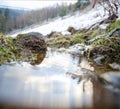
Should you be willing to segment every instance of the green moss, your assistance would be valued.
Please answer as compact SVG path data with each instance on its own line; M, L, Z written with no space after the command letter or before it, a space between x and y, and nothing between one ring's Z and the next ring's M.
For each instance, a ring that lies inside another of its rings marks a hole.
M120 20L116 20L115 22L110 23L110 24L106 30L108 31L106 32L109 32L116 28L120 27Z
M22 61L31 62L31 63L37 60L37 52L36 54L31 52L30 50L26 50L23 48L21 48L21 46L18 42L17 38L24 37L24 35L20 35L16 38L8 37L6 37L1 34L0 35L0 64L3 64L9 62L7 63L14 61L18 61L16 62Z
M97 31L93 31L91 35L91 38L89 39L91 39L98 35L98 32Z
M91 32L89 40L90 39L96 38L95 37L106 33L106 30L104 29L102 29L98 27L97 27L92 30L87 31L89 32L90 31Z
M0 38L4 37L3 36L3 35L4 34L0 33Z
M101 38L103 39L99 39L91 45L94 45L92 46L104 45L108 43L111 43L111 39L110 41L109 38Z
M58 40L55 42L56 47L60 48L61 47L65 47L66 48L70 46L70 41L65 39L66 38Z
M112 37L100 39L96 41L96 42L92 44L93 48L90 50L89 51L90 56L91 60L93 58L95 58L102 55L102 56L106 57L105 58L103 62L103 64L114 63L112 62L120 63L120 38L118 37L112 36Z
M66 37L61 37L55 38L51 40L47 41L47 45L51 47L57 47L55 48L65 47L66 48L72 45L79 43L83 43L85 39L84 38L83 34L81 33L77 33L75 34L71 35L73 36L68 37L64 36Z
M69 39L65 39L67 38L63 36L59 36L62 38L56 37L54 37L54 39L47 41L47 45L51 47L66 47L79 43L83 43L92 39L95 37L100 35L109 33L110 31L118 27L120 27L120 20L116 20L115 22L110 23L110 25L106 28L108 29L102 29L98 27L100 26L96 26L88 30L84 29L82 30L78 30L73 34L70 36L69 35ZM112 42L108 40L110 39L101 39L99 40L92 45L96 46L101 44L102 45L106 43L110 43ZM74 28L70 27L68 29L69 31L73 31L71 30ZM54 35L52 34L57 32L52 32L51 35Z
M16 36L16 40L17 39L21 38L25 36L25 34L19 34Z
M51 38L62 37L62 34L59 32L52 31L48 36L50 37L48 38Z
M14 38L10 37L2 37L4 36L0 37L0 57L1 59L0 64L12 61L15 61L16 59L16 53L20 53L18 51L19 49L16 45L17 43Z
M70 41L71 45L73 45L79 43L83 43L84 41L84 39L83 34L79 33L77 33L73 35Z
M47 41L47 45L51 47L57 47L55 48L65 47L66 48L70 46L70 38L68 37L58 37L60 38L56 38L52 40Z

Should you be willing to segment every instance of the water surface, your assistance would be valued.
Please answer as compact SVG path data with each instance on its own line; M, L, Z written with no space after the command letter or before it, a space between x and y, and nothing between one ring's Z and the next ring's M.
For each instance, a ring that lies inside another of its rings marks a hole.
M95 84L92 83L91 79L87 81L83 79L82 81L78 82L79 78L73 79L68 75L66 75L66 72L78 72L81 66L85 66L88 67L86 62L78 56L73 55L63 52L62 53L55 51L49 50L47 53L46 57L43 62L39 65L33 66L27 63L16 64L8 65L4 65L0 66L0 102L2 107L16 107L21 106L21 108L25 107L26 108L39 108L64 109L69 108L67 109L78 108L91 108L98 107L101 109L102 106L104 108L109 107L117 107L116 109L119 107L119 102L118 104L117 100L120 100L120 97L118 93L116 93L104 88L99 82L95 81ZM81 60L84 62L80 63L80 61ZM112 101L110 100L108 99L112 99ZM102 100L102 105L101 103Z

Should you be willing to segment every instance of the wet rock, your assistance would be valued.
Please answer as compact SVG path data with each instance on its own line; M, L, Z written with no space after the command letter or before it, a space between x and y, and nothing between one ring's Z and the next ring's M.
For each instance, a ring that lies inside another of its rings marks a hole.
M105 57L103 56L101 56L96 58L95 57L94 62L97 64L101 64Z
M120 64L114 63L108 65L110 66L110 67L115 70L120 70Z
M47 48L45 41L42 35L42 34L35 32L31 32L27 34L26 34L22 37L18 37L17 39L19 44L20 44L23 49L29 50L33 53L41 53L46 52Z
M115 37L113 34L113 36L105 38L100 39L98 40L92 44L92 48L90 50L89 48L88 57L94 61L96 61L97 58L97 62L98 64L99 62L98 60L100 60L102 59L102 64L110 64L116 62L116 63L120 63L120 37ZM102 57L102 58L98 58L101 57ZM103 58L104 57L104 60Z
M41 33L35 32L31 32L26 34L25 33L25 37L29 37L32 36L43 39L42 35L43 36Z
M86 46L86 45L82 43L80 44L76 44L70 47L69 48L67 51L72 54L76 54L82 56L85 54L90 47L91 46Z
M118 88L120 88L120 72L113 71L115 72L111 71L109 72L108 72L104 74L103 74L100 76L106 80L115 87Z
M24 34L18 35L16 39L18 43L19 48L21 48L20 52L19 54L21 58L20 60L23 61L28 62L33 65L37 65L41 63L45 57L47 49L47 46L43 37L42 34L35 32L31 32L27 34Z
M85 45L83 44L76 44L74 45L70 47L69 46L68 52L72 54L75 54L83 56L85 49Z

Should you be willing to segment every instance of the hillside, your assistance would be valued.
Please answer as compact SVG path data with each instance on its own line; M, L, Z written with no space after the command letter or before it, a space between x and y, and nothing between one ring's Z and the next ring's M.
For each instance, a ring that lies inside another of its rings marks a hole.
M98 5L94 8L90 7L89 8L90 11L86 12L88 11L78 11L73 15L68 15L62 18L61 17L51 20L47 22L46 21L41 25L34 25L34 27L32 27L22 30L17 30L20 32L15 31L9 34L10 35L15 37L18 34L23 33L27 33L32 31L33 32L39 32L44 35L50 34L53 31L60 32L64 35L67 34L71 34L67 31L68 27L73 27L78 30L79 29L89 28L90 26L98 22L99 24L102 20L107 19L108 15L108 14L107 12L104 16L104 8ZM104 28L106 28L104 27L108 25L106 25L102 25L99 27Z
M8 9L9 9L9 17L14 17L19 16L19 15L27 12L27 10L18 9L14 9L7 7L9 8L6 7L0 7L0 10L3 14L7 8Z

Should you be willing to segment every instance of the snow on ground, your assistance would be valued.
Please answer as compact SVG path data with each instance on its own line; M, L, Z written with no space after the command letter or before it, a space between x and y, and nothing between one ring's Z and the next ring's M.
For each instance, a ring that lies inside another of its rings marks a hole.
M14 34L11 34L9 35L14 37L18 35L17 34L23 33L34 32L39 32L44 35L46 35L50 33L52 31L62 32L64 34L70 34L67 32L67 28L70 26L74 27L76 29L88 28L95 23L99 22L108 17L106 14L104 17L104 11L103 7L99 6L97 6L97 7L93 9L91 7L91 10L89 12L85 13L76 12L76 14L72 16L67 17L69 16L67 16L62 19L63 18L59 18L53 21L46 23L48 24L41 25L35 28L30 29L32 28L30 28L26 30L18 32Z
M118 19L120 19L120 6L118 9Z

